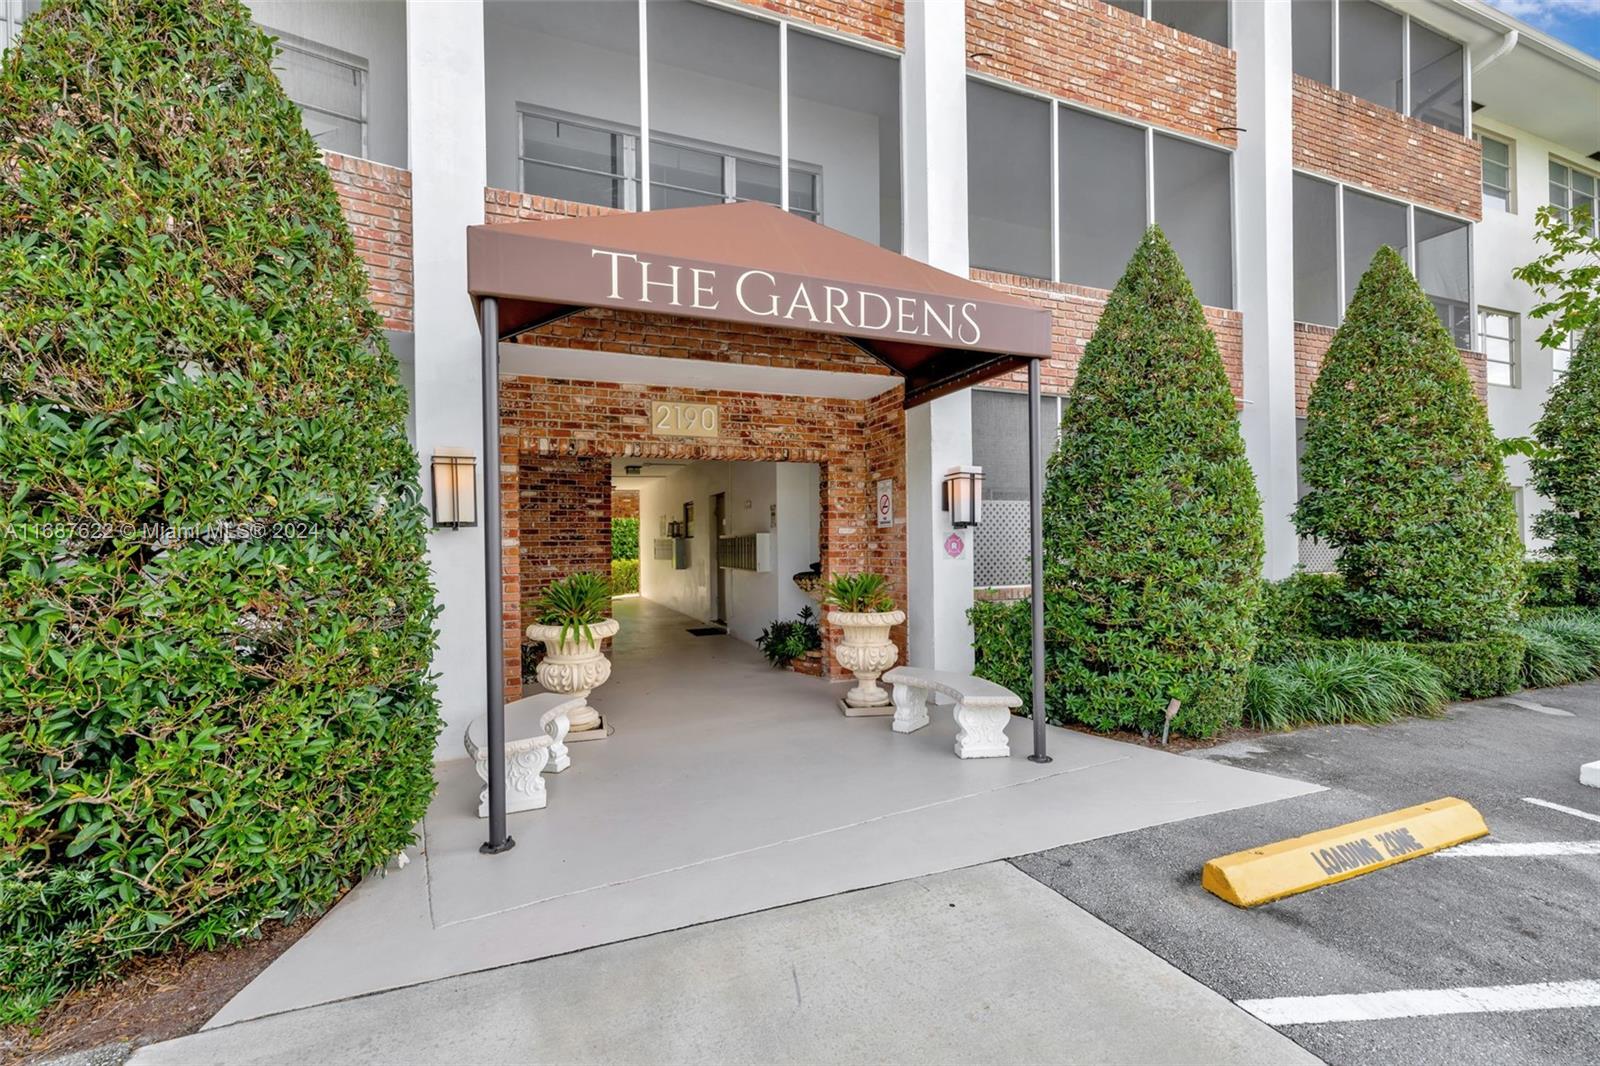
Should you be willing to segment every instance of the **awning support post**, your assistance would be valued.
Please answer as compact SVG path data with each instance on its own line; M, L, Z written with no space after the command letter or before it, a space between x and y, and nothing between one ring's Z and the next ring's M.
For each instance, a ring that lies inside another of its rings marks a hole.
M1040 360L1028 360L1028 386L1029 478L1030 512L1032 679L1031 709L1034 749L1028 760L1038 763L1051 762L1046 749L1043 547L1043 448L1040 422L1041 388Z
M498 299L486 296L480 299L479 312L482 348L482 401L484 470L483 485L483 507L485 596L488 835L488 840L479 847L483 854L499 854L515 846L506 826L504 690L502 634L502 552L498 380Z

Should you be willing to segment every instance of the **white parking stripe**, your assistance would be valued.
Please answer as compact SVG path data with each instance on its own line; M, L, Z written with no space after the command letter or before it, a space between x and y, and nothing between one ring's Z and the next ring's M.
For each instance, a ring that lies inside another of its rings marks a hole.
M1600 980L1575 981L1443 989L1415 989L1373 993L1284 997L1238 1001L1238 1006L1270 1025L1317 1024L1470 1013L1508 1012L1600 1006Z
M1594 814L1541 799L1530 797L1524 797L1525 802L1561 812L1594 822L1600 823L1600 815Z
M1600 855L1600 841L1557 841L1553 842L1492 842L1468 843L1434 853L1436 857L1502 857L1588 855Z

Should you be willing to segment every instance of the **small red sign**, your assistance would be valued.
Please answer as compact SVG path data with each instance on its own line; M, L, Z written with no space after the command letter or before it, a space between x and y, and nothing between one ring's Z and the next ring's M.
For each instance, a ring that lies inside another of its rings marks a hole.
M956 533L951 533L946 539L944 543L944 547L947 554L950 558L955 559L960 558L964 551L964 541L960 534Z

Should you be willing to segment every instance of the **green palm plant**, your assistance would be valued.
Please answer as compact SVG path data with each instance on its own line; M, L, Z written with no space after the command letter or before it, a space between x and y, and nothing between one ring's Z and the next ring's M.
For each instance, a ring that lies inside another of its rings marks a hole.
M888 581L884 576L872 573L836 574L827 582L824 603L828 606L847 613L865 613L891 611L895 609L894 602L888 591Z
M558 641L563 644L580 636L592 647L597 645L592 626L606 619L611 603L611 585L605 577L591 572L579 572L554 582L545 588L538 601L536 618L539 624L561 627Z

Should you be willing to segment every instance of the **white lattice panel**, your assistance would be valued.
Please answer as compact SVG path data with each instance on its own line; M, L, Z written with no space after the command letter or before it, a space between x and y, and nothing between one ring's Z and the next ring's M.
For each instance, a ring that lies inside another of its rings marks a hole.
M1028 585L1031 581L1029 540L1030 506L1026 500L1000 500L986 499L983 505L983 520L975 529L973 538L974 578L975 587Z
M1298 557L1302 570L1311 573L1330 573L1337 569L1338 550L1326 542L1312 538L1301 538L1298 543Z

